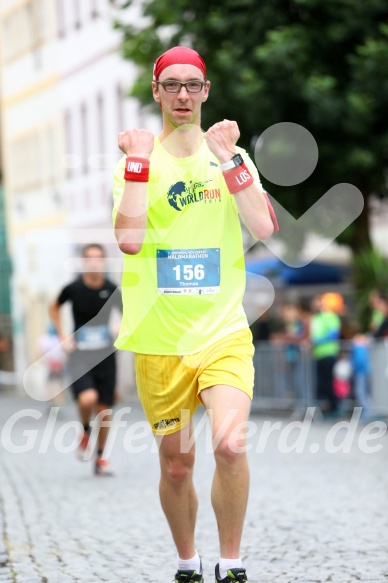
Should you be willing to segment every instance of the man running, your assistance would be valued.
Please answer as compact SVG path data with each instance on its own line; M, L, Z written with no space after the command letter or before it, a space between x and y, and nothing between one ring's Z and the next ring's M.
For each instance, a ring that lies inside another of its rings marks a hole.
M87 459L86 454L89 442L91 415L96 412L101 425L99 429L97 444L97 454L95 462L95 473L99 476L110 476L112 473L109 461L102 456L108 435L111 409L114 402L116 375L115 351L108 326L111 312L114 307L122 310L121 295L115 284L105 277L105 251L101 245L93 243L85 246L82 253L85 271L82 276L63 288L58 297L50 306L50 315L59 337L70 354L69 363L73 394L77 402L80 416L84 431L78 451L79 459ZM74 322L74 336L68 338L63 330L60 315L60 307L67 301L71 302Z
M161 470L160 499L178 552L176 582L202 582L202 564L195 547L194 534L197 510L197 497L193 484L194 446L182 448L182 439L187 445L193 432L192 415L201 403L207 408L212 427L216 467L212 489L212 501L219 529L220 557L215 570L217 582L228 583L232 581L247 582L247 576L240 557L240 544L248 496L249 473L245 450L245 432L243 426L249 415L254 377L252 338L242 304L245 282L244 256L239 215L255 238L265 239L272 234L276 220L261 187L256 168L244 150L235 146L240 134L236 122L224 120L203 133L200 129L202 104L208 99L210 87L204 61L196 51L183 47L174 47L156 59L152 84L153 98L160 105L164 126L158 137L143 129L128 130L119 134L119 147L125 155L116 168L114 183L114 222L117 241L124 255L123 295L124 313L117 348L134 351L138 394L155 435L160 436L159 449Z

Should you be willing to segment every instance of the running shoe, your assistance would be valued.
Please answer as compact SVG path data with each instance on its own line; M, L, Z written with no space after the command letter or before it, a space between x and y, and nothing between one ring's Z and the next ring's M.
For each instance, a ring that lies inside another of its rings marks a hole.
M108 477L113 476L113 472L110 464L109 461L100 457L96 457L95 468L95 474L98 476L104 476Z
M175 576L175 583L204 583L203 575L194 570L178 570Z
M221 579L219 571L219 564L217 564L215 568L215 583L248 583L246 572L245 568L237 568L229 569L226 578Z
M76 451L76 455L79 460L84 461L88 459L89 459L86 455L89 443L89 433L85 431L84 432L78 447Z

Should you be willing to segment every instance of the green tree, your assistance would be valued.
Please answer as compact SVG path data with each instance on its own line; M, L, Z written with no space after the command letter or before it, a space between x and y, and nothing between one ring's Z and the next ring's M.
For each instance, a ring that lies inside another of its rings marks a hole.
M272 124L286 121L301 124L313 134L319 147L319 161L313 174L304 182L293 187L281 187L270 183L262 176L263 185L295 217L300 216L333 185L347 181L360 189L365 199L364 211L356 221L338 237L338 242L349 245L355 253L370 245L368 202L372 194L382 197L387 195L386 171L388 154L388 6L386 0L241 0L216 0L143 0L141 7L143 17L134 24L124 24L124 14L115 25L123 31L123 54L141 68L133 93L146 104L151 103L150 81L153 61L160 53L178 43L192 46L204 57L212 84L211 96L203 111L203 128L225 118L237 120L241 133L240 144L252 153L255 139ZM125 11L134 1L112 1Z
M374 248L370 247L365 249L353 257L353 267L356 303L358 320L361 325L363 330L368 330L371 316L371 309L369 303L370 293L375 290L388 290L388 258Z

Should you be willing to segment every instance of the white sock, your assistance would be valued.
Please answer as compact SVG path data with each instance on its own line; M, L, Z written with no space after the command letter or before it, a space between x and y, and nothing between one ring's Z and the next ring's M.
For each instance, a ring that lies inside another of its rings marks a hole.
M220 578L223 579L227 576L229 568L230 569L238 568L242 567L242 563L241 558L236 559L220 558L219 561L219 566Z
M201 561L199 556L197 552L196 553L192 558L184 560L182 559L178 556L178 570L194 570L198 573L201 573Z

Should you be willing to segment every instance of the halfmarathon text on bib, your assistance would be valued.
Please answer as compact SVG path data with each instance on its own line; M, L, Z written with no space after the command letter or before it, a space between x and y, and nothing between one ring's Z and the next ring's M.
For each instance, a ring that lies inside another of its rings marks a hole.
M219 293L220 289L220 248L204 248L202 249L185 249L157 250L157 271L158 293L163 294L180 294L184 295L193 294L212 294Z

